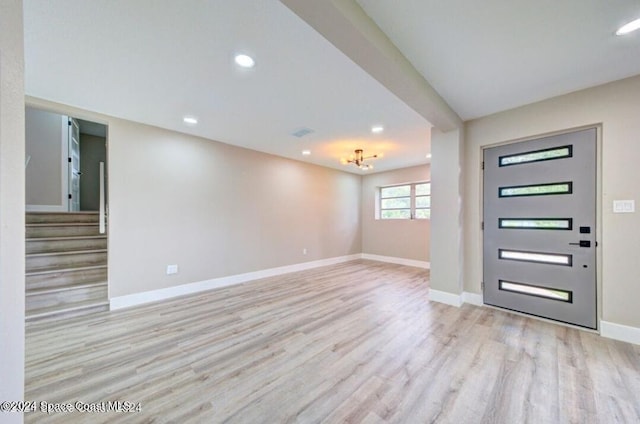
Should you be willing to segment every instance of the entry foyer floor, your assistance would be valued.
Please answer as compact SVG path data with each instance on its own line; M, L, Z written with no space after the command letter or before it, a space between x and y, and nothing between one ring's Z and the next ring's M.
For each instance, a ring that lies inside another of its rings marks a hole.
M56 323L35 323L27 325L26 399L56 403L127 401L140 406L141 412L25 414L26 423L189 423L344 423L591 423L640 422L640 347L599 337L594 334L490 309L467 305L457 308L428 301L428 270L369 261L358 261L300 272L120 311L106 312Z

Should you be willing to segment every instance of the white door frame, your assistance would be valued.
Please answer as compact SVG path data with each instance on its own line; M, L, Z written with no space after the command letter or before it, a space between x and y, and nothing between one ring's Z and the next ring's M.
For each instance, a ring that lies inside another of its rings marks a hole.
M78 161L80 166L80 140L79 125L74 117L68 116L68 122L67 127L68 135L67 154L68 158L67 163L67 212L73 212L73 203L77 201L78 203L78 211L80 211L80 189L78 185L78 193L72 193L73 189L72 180L73 182L73 159L72 148L74 127L78 127L78 137L77 141L78 145ZM80 168L77 168L79 178L81 178ZM69 198L68 196L76 194L76 197Z

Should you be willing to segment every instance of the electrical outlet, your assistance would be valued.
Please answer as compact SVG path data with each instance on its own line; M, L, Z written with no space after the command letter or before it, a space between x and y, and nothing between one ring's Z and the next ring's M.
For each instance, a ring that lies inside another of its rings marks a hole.
M178 265L168 265L166 269L166 274L168 275L177 274L178 272Z
M306 255L307 253L307 249L305 248L304 247L302 251L303 255Z

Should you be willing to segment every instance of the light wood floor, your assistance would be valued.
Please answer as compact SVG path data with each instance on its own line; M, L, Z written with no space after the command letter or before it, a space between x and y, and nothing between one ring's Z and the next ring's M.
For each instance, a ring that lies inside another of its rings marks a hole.
M596 335L487 308L468 306L457 308L427 301L428 272L420 269L368 261L354 262L271 278L180 299L53 324L30 324L27 329L26 400L57 402L91 402L121 400L141 403L142 412L126 414L26 414L26 422L69 423L81 422L308 423L591 423L640 422L640 347L606 339Z

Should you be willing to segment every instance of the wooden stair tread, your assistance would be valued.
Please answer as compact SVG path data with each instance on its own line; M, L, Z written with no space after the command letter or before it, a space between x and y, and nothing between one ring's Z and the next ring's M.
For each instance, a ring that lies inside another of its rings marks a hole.
M43 227L65 227L88 226L99 226L99 222L51 222L49 223L26 223L26 227L38 228Z
M57 287L50 288L28 289L26 291L26 296L31 296L69 291L71 290L96 287L107 286L107 281L103 280L98 280L100 281L85 283L77 284L73 284Z
M64 216L77 214L88 215L94 214L97 215L99 214L99 211L74 211L70 212L44 211L29 211L25 213L28 215L64 215Z
M107 284L108 278L106 269L96 269L98 270L80 271L79 275L75 276L68 274L50 274L38 275L27 278L25 286L26 292L30 292L43 289L46 290L53 290L59 288L68 287L72 288L79 287L91 284Z
M26 273L26 320L31 325L41 322L66 319L109 310L107 271L107 232L100 234L100 212L94 211L54 212L26 212L25 220L27 260Z
M64 272L83 271L97 269L106 269L108 265L104 264L99 265L83 266L74 267L55 268L33 271L27 271L26 276L40 275L57 273Z
M108 235L104 234L99 235L75 236L64 236L44 237L30 238L26 238L26 242L34 242L57 241L80 240L104 239L106 239Z
M31 319L42 318L73 312L102 306L109 306L109 300L91 300L67 304L63 307L58 306L36 309L26 312L26 318L27 320Z
M45 257L65 255L82 254L105 253L107 253L107 249L94 249L88 250L60 251L45 252L39 253L32 253L26 254L26 258L37 257Z

